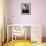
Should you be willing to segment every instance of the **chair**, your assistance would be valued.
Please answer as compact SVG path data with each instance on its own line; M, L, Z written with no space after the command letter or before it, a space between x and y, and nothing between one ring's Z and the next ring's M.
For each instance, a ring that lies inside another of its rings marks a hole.
M16 40L16 36L21 37L19 36L23 36L25 32L23 28L23 26L19 25L14 25L13 29L12 30L12 43L13 41L13 36L15 36L15 40Z

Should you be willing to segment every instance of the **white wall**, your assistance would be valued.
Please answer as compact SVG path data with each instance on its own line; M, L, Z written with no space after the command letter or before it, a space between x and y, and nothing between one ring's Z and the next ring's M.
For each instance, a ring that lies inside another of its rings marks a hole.
M3 0L0 0L0 41L4 40L3 39L3 26L2 28L3 24Z
M8 18L7 16L8 20L8 24L11 24L12 21L12 24L38 24L42 25L43 29L42 28L43 32L43 36L46 36L46 32L45 34L46 30L46 29L43 28L46 27L46 0L7 0L7 14ZM21 15L21 3L31 3L31 15ZM11 21L10 23L10 21L8 17L10 17Z

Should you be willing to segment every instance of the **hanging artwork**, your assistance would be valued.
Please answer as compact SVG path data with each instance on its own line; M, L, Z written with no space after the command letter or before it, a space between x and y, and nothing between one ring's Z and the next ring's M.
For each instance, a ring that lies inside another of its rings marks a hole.
M24 15L31 15L31 3L21 3L21 14Z

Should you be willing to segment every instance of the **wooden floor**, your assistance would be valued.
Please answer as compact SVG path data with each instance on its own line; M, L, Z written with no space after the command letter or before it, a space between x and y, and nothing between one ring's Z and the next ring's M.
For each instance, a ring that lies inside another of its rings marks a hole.
M18 40L14 41L16 40L12 41L14 42L11 41L7 43L6 43L2 46L46 46L46 43L31 43L30 41Z
M31 42L29 41L20 40L16 40L16 41L11 42L13 41L11 41L7 43L6 43L2 46L31 46Z
M42 37L42 42L46 42L46 37Z

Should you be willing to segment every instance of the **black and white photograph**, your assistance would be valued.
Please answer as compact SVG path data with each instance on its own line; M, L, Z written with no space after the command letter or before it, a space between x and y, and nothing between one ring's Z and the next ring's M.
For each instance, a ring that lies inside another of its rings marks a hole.
M21 14L24 15L31 15L31 3L21 3Z

